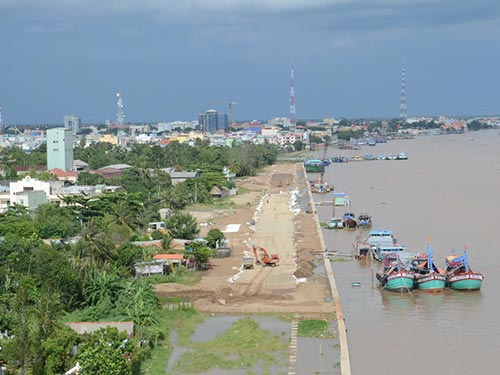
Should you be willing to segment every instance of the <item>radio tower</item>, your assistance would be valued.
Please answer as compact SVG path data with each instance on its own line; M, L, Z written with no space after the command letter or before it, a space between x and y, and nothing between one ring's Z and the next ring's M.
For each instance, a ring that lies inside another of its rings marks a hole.
M405 67L404 60L402 64L401 81L401 88L400 109L400 119L404 121L406 121L407 117L407 107L406 88L405 71Z
M116 95L118 99L117 102L118 111L117 112L117 125L121 126L124 125L125 117L125 115L123 109L124 108L122 96L120 92L116 94Z
M296 123L296 111L295 104L294 83L294 66L292 62L291 68L291 72L290 93L290 127L292 131L295 131Z

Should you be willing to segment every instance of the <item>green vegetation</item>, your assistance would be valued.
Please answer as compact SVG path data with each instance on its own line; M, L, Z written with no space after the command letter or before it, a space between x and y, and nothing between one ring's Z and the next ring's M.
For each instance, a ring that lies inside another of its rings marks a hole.
M182 210L193 204L214 204L209 192L214 186L231 188L235 184L223 174L224 166L238 176L250 176L276 160L277 148L271 145L242 144L232 148L210 147L207 142L198 141L194 147L174 142L165 147L136 144L127 149L105 143L92 144L88 147L79 146L74 149L74 157L89 163L91 170L111 164L127 163L133 167L107 181L95 174L84 172L79 175L79 183L116 185L122 188L116 192L89 196L84 194L61 196L61 207L44 203L32 212L21 206L13 206L0 215L0 331L7 331L10 337L1 340L0 362L7 362L8 374L60 374L73 367L78 359L84 368L80 373L139 374L143 363L149 356L166 356L170 351L161 345L172 328L178 331L180 343L187 343L196 323L201 319L187 304L180 304L180 309L165 311L153 290L153 283L170 282L193 284L201 279L200 273L183 268L166 268L167 275L139 279L134 277L136 263L152 261L154 255L161 252L176 252L169 247L173 238L194 239L200 234L195 218ZM49 173L36 173L36 167L46 163L46 149L45 145L27 155L19 146L0 150L0 164L7 178L16 178L15 166L28 166L32 177L51 179ZM134 338L125 340L122 333L103 329L93 335L79 336L64 325L69 321L130 321L134 321ZM181 252L198 269L206 269L217 244L224 240L223 233L213 230L205 240L193 242ZM174 185L169 174L162 169L167 167L196 172L199 176ZM160 221L159 208L171 208L172 214L165 222L167 230L148 231L148 223ZM135 240L161 239L161 248L134 245ZM234 205L226 200L223 204ZM77 354L73 349L78 344Z
M299 322L298 329L298 335L301 337L324 338L330 338L334 337L330 330L330 326L328 322L324 320L303 320Z
M163 326L161 305L152 288L154 282L174 282L192 284L202 278L198 272L188 271L183 267L170 269L170 274L150 279L138 279L134 277L134 265L138 262L151 259L154 254L168 250L171 237L160 232L154 234L161 237L164 250L153 247L139 247L129 242L138 237L146 237L144 220L146 208L140 203L137 194L111 193L93 197L79 196L65 197L67 207L40 205L33 214L21 206L13 206L0 216L0 330L8 332L12 337L1 341L0 361L6 361L10 374L60 374L73 366L78 359L85 369L82 373L139 374L142 362L151 355L151 350L163 341L171 327ZM125 351L123 346L105 346L105 342L123 342L122 333L106 331L87 336L79 336L65 326L64 321L125 321L134 321L134 338L129 340ZM221 234L214 231L206 241L192 243L185 251L185 257L195 259L197 267L205 269L214 251L208 246L221 239ZM176 213L170 217L169 231L192 238L199 231L193 218L185 213ZM41 237L63 237L76 236L74 240L57 240L48 245L42 241ZM192 310L182 311L182 320L186 319ZM99 358L100 368L90 359ZM80 348L76 354L71 349L78 344ZM125 355L131 360L123 362L119 360Z
M228 370L245 369L251 370L257 365L265 371L270 371L271 367L279 360L279 355L288 348L288 343L278 336L271 335L268 331L262 330L257 322L251 319L247 318L236 321L228 331L209 342L199 343L188 343L187 345L191 350L183 354L174 368L182 373L194 374L219 368Z

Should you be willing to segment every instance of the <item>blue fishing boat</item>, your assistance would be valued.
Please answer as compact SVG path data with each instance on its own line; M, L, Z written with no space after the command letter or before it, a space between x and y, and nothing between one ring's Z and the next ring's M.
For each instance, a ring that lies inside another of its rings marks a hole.
M484 277L481 273L472 271L469 266L468 254L467 249L462 256L457 255L453 255L446 257L446 280L448 285L451 289L468 291L473 290L480 290Z
M415 275L411 270L408 264L402 261L397 253L388 254L384 262L384 271L380 275L378 272L376 276L379 281L380 285L385 289L392 291L406 292L412 290L415 285Z
M433 259L432 248L429 243L425 254L420 254L410 263L415 274L415 281L417 289L429 291L443 291L446 285L446 275L434 264Z

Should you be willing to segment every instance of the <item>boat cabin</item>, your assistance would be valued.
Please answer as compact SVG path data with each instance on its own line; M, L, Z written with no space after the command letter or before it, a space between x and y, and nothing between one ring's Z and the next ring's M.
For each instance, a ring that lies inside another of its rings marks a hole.
M393 232L389 230L373 230L369 232L369 236L366 238L365 242L370 244L374 246L382 243L387 244L395 243L397 241L396 240L393 235Z

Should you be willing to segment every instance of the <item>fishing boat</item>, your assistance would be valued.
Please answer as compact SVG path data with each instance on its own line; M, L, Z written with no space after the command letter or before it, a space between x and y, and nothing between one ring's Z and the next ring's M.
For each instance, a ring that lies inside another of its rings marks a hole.
M392 291L406 292L412 290L415 284L415 275L411 270L408 264L402 261L397 253L388 254L384 262L384 271L381 273L377 273L376 277L379 281L380 285L385 289Z
M392 231L388 230L371 230L369 233L368 237L366 238L364 242L372 246L379 245L377 244L384 243L393 243L397 242L395 237L394 236Z
M357 223L354 214L350 212L347 212L343 214L343 222L344 228L355 228L357 227Z
M385 258L388 254L398 253L400 259L410 259L414 257L414 254L406 253L406 247L397 243L398 242L394 242L386 243L382 242L378 244L373 246L372 245L372 250L373 258L378 261L383 262Z
M324 172L325 168L325 166L322 160L316 159L312 159L304 162L305 171L308 172Z
M364 212L365 213L361 213L358 217L358 226L363 227L368 227L372 225L372 223L371 216Z
M457 255L453 255L446 257L446 282L451 289L460 290L480 290L484 277L481 273L472 271L469 266L468 255L467 249L462 256Z
M411 263L411 267L415 274L415 281L417 289L431 291L440 291L444 289L446 285L446 275L433 263L433 255L431 246L427 245L426 253L422 254L418 254L416 258Z

